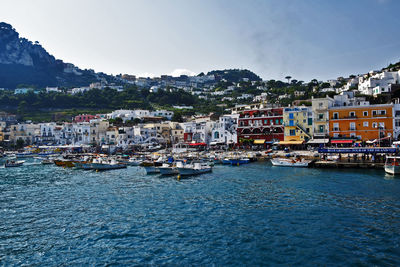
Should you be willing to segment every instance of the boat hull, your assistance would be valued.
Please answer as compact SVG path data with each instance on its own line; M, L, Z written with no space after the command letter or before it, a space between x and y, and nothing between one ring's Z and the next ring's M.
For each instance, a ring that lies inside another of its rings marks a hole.
M177 168L171 167L160 167L158 168L161 175L175 175L179 174L179 172Z
M155 174L160 173L160 172L159 168L158 168L154 166L143 166L146 172L146 174Z
M189 168L178 168L179 175L184 176L188 176L199 175L205 173L211 172L212 170L212 168L197 169Z
M271 162L273 166L290 167L308 167L308 166L310 162L308 161L292 162L288 160L272 159L271 158Z
M400 174L400 166L389 165L385 165L385 167L384 168L386 173L394 175Z

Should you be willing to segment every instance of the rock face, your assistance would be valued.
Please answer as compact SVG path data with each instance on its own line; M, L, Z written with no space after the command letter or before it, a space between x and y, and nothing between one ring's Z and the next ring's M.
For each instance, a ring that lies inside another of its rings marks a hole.
M69 63L65 63L61 60L57 60L54 56L50 55L38 42L34 43L24 38L20 37L18 32L9 24L0 21L0 88L10 88L12 89L21 84L32 85L39 87L52 86L80 86L87 85L92 82L98 81L100 75L91 70L82 70ZM108 78L104 76L100 78Z

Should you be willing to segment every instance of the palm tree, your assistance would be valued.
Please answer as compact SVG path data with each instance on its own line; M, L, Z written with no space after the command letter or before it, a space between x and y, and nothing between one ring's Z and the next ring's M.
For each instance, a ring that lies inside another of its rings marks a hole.
M288 80L288 83L290 83L290 79L293 78L291 76L287 76L284 78Z

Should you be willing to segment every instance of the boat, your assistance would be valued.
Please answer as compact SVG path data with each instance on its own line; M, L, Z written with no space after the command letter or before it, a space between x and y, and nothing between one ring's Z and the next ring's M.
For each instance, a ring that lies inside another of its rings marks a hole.
M194 163L185 165L186 166L179 167L177 168L180 176L188 176L197 175L205 173L210 172L212 171L212 167L205 163L197 162Z
M70 160L58 159L59 160L54 160L54 164L61 167L68 167L70 168L75 166L75 161Z
M182 162L180 161L178 161L175 165L171 164L164 163L162 166L158 167L159 171L161 175L175 175L179 174L178 167L182 167L184 166Z
M127 160L127 164L131 166L139 166L140 164L141 162L142 164L143 160L135 158L130 158Z
M398 174L400 174L400 156L388 156L387 155L386 160L384 167L385 172L393 175Z
M161 162L145 161L141 163L140 163L139 167L140 166L144 168L146 172L146 174L155 174L160 173L160 171L158 167L162 166L162 164Z
M18 167L22 166L25 161L21 160L22 161L9 160L8 159L5 163L4 167Z
M229 161L232 166L238 166L243 164L247 164L250 163L250 159L248 158L233 158L229 159Z
M92 169L93 169L97 171L109 170L118 169L127 168L127 165L123 163L120 163L113 159L94 159L91 164Z
M298 159L282 158L275 158L270 160L273 166L293 167L308 167L308 166L311 161L309 160L301 159L303 160Z

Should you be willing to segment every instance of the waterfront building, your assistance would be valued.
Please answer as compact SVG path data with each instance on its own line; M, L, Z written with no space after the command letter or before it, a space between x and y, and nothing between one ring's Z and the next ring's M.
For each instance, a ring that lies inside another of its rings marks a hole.
M381 105L353 106L331 107L329 110L329 134L331 138L338 139L348 139L364 141L372 141L376 139L389 138L393 138L393 104L385 104Z
M284 130L285 128L284 135L284 142L299 141L307 141L312 138L313 134L313 120L312 111L311 107L299 106L301 107L288 107L284 108L283 116Z
M237 123L239 116L239 114L228 114L220 117L218 122L216 122L213 126L211 134L211 138L210 143L211 145L216 144L227 144L225 145L233 144L237 143Z
M211 137L211 130L213 127L214 122L211 121L209 117L208 118L198 118L194 121L188 122L183 123L184 135L184 142L190 143L191 142L200 143L204 143L209 144Z
M328 126L329 118L329 108L333 106L334 104L334 99L333 99L328 96L324 97L326 98L312 98L312 102L313 124L313 139L323 139L329 136L329 124Z
M263 104L259 104L257 109L246 109L246 107L241 111L238 119L237 132L238 143L242 143L246 141L254 142L255 144L272 143L279 141L283 141L284 139L283 112L283 108L278 106Z

